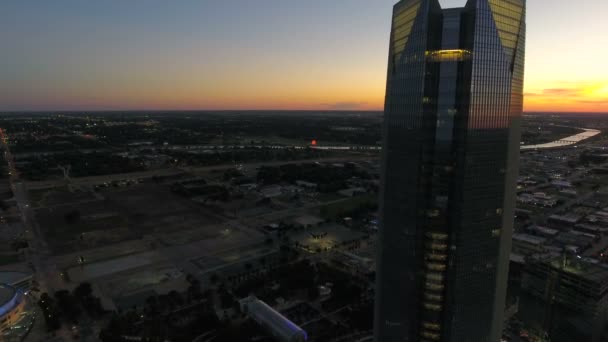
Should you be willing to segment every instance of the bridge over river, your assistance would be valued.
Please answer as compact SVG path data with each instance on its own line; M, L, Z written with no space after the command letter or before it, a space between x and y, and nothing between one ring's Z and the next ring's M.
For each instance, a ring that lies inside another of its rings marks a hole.
M527 145L521 146L521 150L526 150L545 149L552 148L569 146L577 144L583 141L593 137L601 133L601 130L591 129L587 129L581 128L583 132L562 139L547 143L534 145Z

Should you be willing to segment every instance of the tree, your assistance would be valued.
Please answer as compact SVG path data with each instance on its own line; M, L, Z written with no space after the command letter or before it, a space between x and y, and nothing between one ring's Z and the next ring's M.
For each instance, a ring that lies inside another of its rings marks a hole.
M223 289L219 291L220 304L222 309L226 309L232 307L234 300L233 296L225 289Z
M158 308L158 304L157 297L155 296L149 296L146 300L145 304L144 311L146 314L146 316L155 316L159 312Z
M168 296L172 302L173 303L175 303L178 307L184 305L184 301L182 297L177 291L173 290L168 293Z
M85 310L92 318L97 318L101 317L104 312L103 307L99 298L93 296L93 290L91 284L87 282L83 282L78 285L72 292L72 296Z
M101 331L99 337L101 341L108 342L123 341L121 335L125 335L132 334L136 332L136 323L140 320L140 316L136 313L132 311L129 311L122 315L116 314L111 318L109 322L107 327Z
M81 218L81 214L79 210L72 210L65 214L64 218L65 218L66 223L71 224L73 224L77 223L80 219Z
M187 290L187 294L188 300L200 300L202 296L201 287L200 283L197 279L193 278L190 281L190 285Z
M74 296L79 299L83 299L88 298L92 296L92 288L91 284L87 282L83 282L78 285L73 291Z
M38 304L42 310L46 325L48 331L54 331L60 328L61 326L60 314L57 309L56 305L55 300L48 295L48 293L43 293L40 297Z
M308 287L307 292L308 299L309 301L313 301L317 299L320 295L319 288L315 285L313 284L312 286Z
M77 302L68 290L60 290L55 292L54 296L57 303L57 307L64 316L64 317L73 322L75 322L79 316L81 312L81 310Z

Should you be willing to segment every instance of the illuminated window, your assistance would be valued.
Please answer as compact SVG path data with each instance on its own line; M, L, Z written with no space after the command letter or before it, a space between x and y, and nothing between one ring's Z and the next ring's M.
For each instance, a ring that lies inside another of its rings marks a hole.
M443 254L429 253L425 255L429 260L436 261L446 261L447 259L447 255Z
M434 291L440 291L444 289L444 286L440 284L436 284L428 282L424 284L427 290L428 289Z
M437 333L426 331L424 331L421 333L422 337L435 341L437 341L440 339L440 335Z
M402 6L395 11L392 28L393 54L393 62L395 66L400 61L404 50L407 45L407 43L421 4L420 2L415 2L407 6Z
M423 305L425 309L427 309L433 311L440 311L442 310L442 306L438 304L428 303L424 303Z
M429 293L425 293L424 295L426 300L437 302L441 302L443 300L443 296Z
M436 243L431 243L427 245L430 249L436 250L443 251L447 250L448 246L446 244Z
M427 273L426 276L427 279L430 280L441 282L443 281L444 277L442 274L438 273Z
M501 229L493 229L492 232L492 236L495 237L499 237L501 234Z
M457 49L453 49L449 50L443 50L427 51L426 54L427 59L432 62L458 62L468 60L471 58L471 52L467 50Z
M439 331L441 328L442 327L438 324L429 322L423 322L423 327L428 330L432 330Z
M493 17L503 46L508 53L508 56L511 57L517 45L519 35L524 12L522 4L510 3L512 2L497 0L490 0L489 2Z
M426 263L426 265L429 270L438 271L445 271L447 267L445 266L447 265L436 263Z
M438 217L440 213L439 210L435 209L431 210L428 210L427 212L427 216L432 218L434 217Z
M429 238L436 240L446 240L448 239L448 235L443 233L437 233L429 232L425 235Z

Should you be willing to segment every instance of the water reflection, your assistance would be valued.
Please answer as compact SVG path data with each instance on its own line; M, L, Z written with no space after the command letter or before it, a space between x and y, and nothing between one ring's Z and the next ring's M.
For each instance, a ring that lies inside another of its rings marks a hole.
M593 137L601 133L601 131L594 129L585 129L581 128L584 132L558 140L549 143L533 145L527 145L521 146L521 150L542 149L560 147L574 145L582 141Z

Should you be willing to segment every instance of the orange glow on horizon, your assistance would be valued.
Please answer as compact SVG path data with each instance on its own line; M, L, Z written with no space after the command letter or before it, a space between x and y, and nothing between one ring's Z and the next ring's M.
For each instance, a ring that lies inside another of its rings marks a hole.
M26 103L32 97L42 104L39 109L58 108L62 110L87 110L91 109L110 110L343 110L382 111L384 106L386 72L380 72L371 67L355 73L356 65L337 69L319 67L315 69L303 70L293 69L288 72L268 68L264 70L252 69L240 74L223 70L192 69L188 72L177 70L152 76L142 70L135 74L115 73L79 74L84 78L65 84L58 84L53 88L12 88L0 94L0 99L4 98ZM565 81L551 80L550 74L533 70L526 77L524 111L533 112L608 112L608 81L602 80L603 76L598 74L599 79L588 81Z
M164 87L136 87L109 89L100 89L94 92L89 89L71 89L69 98L51 93L36 94L48 105L59 107L64 103L71 103L64 109L94 108L125 110L150 109L155 110L345 110L382 111L384 106L384 87L370 82L370 86L359 87L348 86L341 90L339 84L334 84L330 87L315 87L311 85L301 85L290 88L271 87L254 90L247 87L231 90L221 84L215 89L208 89L204 86L183 84ZM608 112L608 82L600 83L560 84L527 87L524 96L524 112L591 112L604 113Z
M143 10L139 2L114 0L74 5L71 1L42 1L33 6L26 1L9 1L2 7L3 19L0 24L3 40L3 53L0 65L0 111L187 110L364 110L382 111L384 105L392 7L398 0L364 1L295 1L273 0L262 1L253 6L247 0L219 1L155 2ZM527 2L527 9L524 111L555 112L608 112L608 70L605 66L608 46L606 42L608 1L590 1L584 6L575 1L535 0ZM462 7L467 0L440 0L442 8ZM454 50L439 58L467 59L467 52Z
M535 86L531 89L526 91L524 111L547 112L551 111L562 112L592 112L603 113L608 112L608 82L557 82L550 86Z

